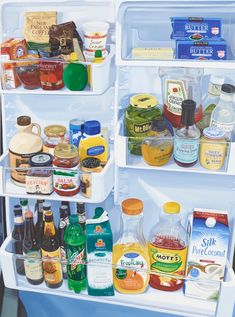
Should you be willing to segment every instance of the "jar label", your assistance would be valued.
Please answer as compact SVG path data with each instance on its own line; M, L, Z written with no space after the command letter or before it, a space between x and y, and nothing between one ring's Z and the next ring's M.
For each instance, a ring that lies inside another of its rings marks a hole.
M232 136L233 131L235 123L234 122L228 123L222 123L213 119L211 119L210 127L211 125L211 127L215 127L222 130L222 131L226 132L226 139L230 140Z
M218 170L222 168L224 164L225 158L226 157L227 143L224 141L219 140L212 142L208 142L201 140L200 151L200 163L204 168L212 170Z
M120 267L123 267L123 269L115 269L115 278L116 282L119 286L121 289L130 290L136 290L143 289L146 284L148 280L148 273L143 271L138 271L138 269L147 270L148 270L148 264L146 260L141 254L133 252L129 252L124 254L119 258L119 259L116 264ZM130 267L131 269L129 270L126 268Z
M39 176L26 175L26 192L30 194L41 194L48 195L52 193L53 191L53 176L51 175L47 177Z
M105 152L105 147L103 146L93 146L95 147L91 147L87 149L87 156L96 156L101 154Z
M25 258L24 263L24 265L26 277L32 280L39 280L43 278L43 274L41 256L40 251L32 251L27 253L24 253Z
M133 123L133 130L134 134L138 134L136 135L140 134L140 135L144 133L144 134L150 130L151 128L152 122L146 122L144 123Z
M180 80L177 80L167 79L165 83L166 87L166 105L168 109L168 111L176 115L181 115L182 109L182 104L183 100L187 99L187 95L184 81Z
M54 184L54 188L62 192L68 193L72 191L74 191L79 188L80 184L79 176L77 171L74 171L71 167L71 170L55 170L54 173L53 180ZM77 170L77 166L76 169Z
M26 181L26 176L27 170L25 169L29 168L29 158L34 155L38 154L42 152L42 148L40 151L34 153L24 154L19 154L9 150L9 157L11 172L11 178L16 182L24 184ZM13 170L16 169L17 167L17 170Z
M48 281L48 284L57 284L61 282L62 278L62 270L60 260L61 256L60 249L59 247L56 251L49 252L42 249L43 264L44 278L47 283Z
M186 260L187 254L187 247L183 248L184 249L175 250L163 248L158 247L150 243L149 242L148 248L149 246L150 266L151 271L175 275L185 275ZM158 276L158 283L167 286L172 287L177 284L177 279L169 277L163 276ZM155 275L153 275L154 280Z
M191 163L196 162L198 158L199 146L199 139L182 139L175 136L174 141L174 158L178 161L182 163Z

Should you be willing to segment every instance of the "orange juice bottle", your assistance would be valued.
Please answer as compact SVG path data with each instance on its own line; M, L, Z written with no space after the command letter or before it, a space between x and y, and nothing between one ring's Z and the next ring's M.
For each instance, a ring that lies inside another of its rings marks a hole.
M143 201L133 198L122 201L122 222L120 238L114 247L113 252L113 264L117 266L114 270L114 287L118 292L123 293L135 294L144 292L149 282L149 259L147 245L144 237L142 228L143 218Z

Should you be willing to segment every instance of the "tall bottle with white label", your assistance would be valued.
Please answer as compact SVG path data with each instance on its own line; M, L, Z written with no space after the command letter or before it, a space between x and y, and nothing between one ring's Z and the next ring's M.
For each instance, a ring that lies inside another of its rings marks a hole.
M180 166L185 167L190 167L196 164L198 157L199 150L200 130L196 127L194 119L194 115L196 104L193 100L188 99L182 102L182 109L181 124L179 128L175 130L174 147L174 159L176 163Z
M233 85L229 84L223 84L222 86L220 99L217 105L213 111L211 117L211 119L210 126L218 128L226 133L226 138L229 142L232 139L235 122L235 113L233 109L233 100L235 92L235 88Z

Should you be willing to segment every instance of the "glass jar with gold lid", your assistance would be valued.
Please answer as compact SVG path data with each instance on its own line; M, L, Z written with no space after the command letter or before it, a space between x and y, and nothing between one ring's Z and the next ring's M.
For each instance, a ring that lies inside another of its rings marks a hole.
M78 150L76 146L69 144L60 144L55 147L54 154L53 166L55 167L53 181L54 185L54 189L56 193L62 196L72 196L79 192L80 186L79 175L78 166L79 168L79 163Z
M67 128L62 125L50 125L44 128L45 139L44 146L44 151L53 155L54 153L54 149L58 144L63 143L64 143L65 139L66 129Z

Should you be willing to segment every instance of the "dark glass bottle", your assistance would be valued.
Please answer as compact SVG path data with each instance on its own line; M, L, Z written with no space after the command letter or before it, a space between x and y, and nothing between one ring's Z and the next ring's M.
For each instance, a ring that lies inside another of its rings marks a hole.
M67 201L62 201L61 204L62 207L63 205L67 206L68 210L68 220L69 222L69 218L71 214L70 203Z
M28 281L30 283L34 285L37 285L43 282L43 277L42 264L40 248L39 243L36 237L36 233L33 221L33 213L29 211L25 213L25 225L23 245L23 253L25 256L24 262L25 274Z
M20 205L15 205L14 208L14 228L12 232L13 246L13 252L16 254L23 255L23 249L24 229L24 221L22 215L22 209ZM21 275L25 275L24 264L24 262L23 258L16 258L16 267L17 273Z
M65 205L61 205L60 210L60 220L58 228L58 234L59 242L60 246L61 258L62 261L66 260L66 254L64 238L65 229L69 223L68 211L68 207ZM66 262L62 264L63 278L67 279L67 266Z
M36 235L38 240L40 244L41 245L43 233L44 233L44 215L43 206L44 200L37 200L35 207L35 211L37 212L37 222L35 226L36 230Z
M20 200L20 204L22 208L22 213L24 221L25 219L25 214L29 209L28 203L28 199L22 198Z
M43 265L44 277L46 285L50 288L57 288L61 286L63 281L62 275L62 271L60 259L61 257L59 241L58 236L57 238L52 211L44 209L44 217L45 221L44 226L44 234L42 240L41 248L43 259Z
M86 221L86 217L85 204L83 203L77 203L77 207L78 221L81 226L82 226L83 230L84 232L85 230Z
M196 127L194 119L194 115L196 106L196 103L192 100L184 100L182 103L182 108L181 125L177 128L175 132L174 143L174 159L176 163L180 166L185 167L190 167L196 164L198 159L199 148L200 134L200 130Z

